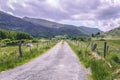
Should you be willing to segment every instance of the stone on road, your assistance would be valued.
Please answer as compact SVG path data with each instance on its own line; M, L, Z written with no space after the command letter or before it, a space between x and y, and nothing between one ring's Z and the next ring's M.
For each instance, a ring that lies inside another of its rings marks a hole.
M37 58L32 61L21 66L15 68L8 71L7 71L0 73L0 80L88 80L88 73L86 69L81 65L78 58L77 57L66 42L65 41L63 45L61 41L60 43L59 43L53 48L43 55Z

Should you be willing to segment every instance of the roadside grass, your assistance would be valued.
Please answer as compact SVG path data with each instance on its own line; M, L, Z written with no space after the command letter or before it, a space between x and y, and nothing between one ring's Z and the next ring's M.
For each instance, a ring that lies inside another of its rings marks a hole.
M120 78L120 40L116 39L114 40L106 40L108 47L109 45L108 51L106 55L105 60L111 64L112 66L112 68L110 68L112 74L112 78L114 79L118 79L119 80ZM97 51L99 54L99 55L103 57L103 50L104 42L106 41L94 41L94 43L98 44L98 48ZM115 72L119 71L118 72L118 73ZM115 73L117 74L114 74Z
M93 60L95 61L91 61L90 65L91 64L90 66L92 71L92 76L93 80L112 80L112 79L111 75L112 77L111 71L107 64L105 64L105 61L101 60Z
M107 55L107 59L106 57L103 61L103 59L97 60L92 56L94 55L91 55L91 48L90 44L88 47L89 42L77 41L78 42L70 41L68 39L68 42L71 47L78 57L83 65L87 68L90 67L92 73L91 78L92 76L92 80L112 80L118 78L119 78L119 73L118 75L114 75L113 73L116 69L120 69L120 63L118 63L114 62L117 61L120 59L120 58L116 59L116 55L118 58L119 54L118 52L117 56L115 53L115 57L113 57L115 60L116 61L113 61L112 57L113 55L114 54L110 53ZM114 43L114 41L110 42L112 41L108 41L111 45L112 43L112 48L115 44L116 43L117 43L116 46L119 42L118 41ZM111 69L107 63L108 60L109 61L111 63L112 67ZM102 47L103 47L103 44L100 44L102 43L98 41L99 43L99 45L97 46ZM99 50L101 51L100 54L104 54L102 52L103 49L97 48L99 49L97 50L101 49ZM112 50L111 47L110 49ZM96 42L95 40L94 42ZM105 42L101 42L103 43ZM115 50L114 52L116 52Z
M23 56L21 57L19 56L18 47L14 46L10 46L0 49L1 53L0 51L0 72L5 71L9 69L11 69L18 66L28 62L37 57L41 55L47 51L54 46L57 42L57 41L52 42L54 41L50 42L49 44L43 43L45 44L41 43L43 42L39 43L39 47L37 49L36 43L32 44L34 45L32 49L32 53L29 48L28 48L24 45L22 46Z

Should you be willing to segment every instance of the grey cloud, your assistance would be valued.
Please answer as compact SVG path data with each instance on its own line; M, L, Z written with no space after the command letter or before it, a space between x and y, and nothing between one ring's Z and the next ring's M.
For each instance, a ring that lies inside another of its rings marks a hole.
M50 6L45 3L46 0L38 0L34 1L24 0L23 1L27 6L28 7L24 7L19 3L12 3L13 7L14 5L15 11L10 8L7 4L7 1L9 0L1 0L0 5L3 10L11 12L15 15L21 16L21 17L25 16L36 17L42 18L40 17L50 18L56 20L73 19L70 17L77 14L82 15L84 14L85 15L85 20L87 16L90 17L89 13L90 14L91 14L95 15L94 19L98 19L99 20L104 19L115 18L119 16L119 12L120 8L119 6L113 7L108 5L108 8L104 9L100 9L101 5L102 7L104 3L101 2L101 0L77 0L73 1L67 0L60 0L60 5L63 10L67 12L64 12L60 9L58 7L58 9L50 7ZM80 18L82 18L83 21L84 17L84 16Z
M99 11L100 12L97 12L96 18L101 19L99 20L104 19L115 19L120 17L120 6L114 6L116 7L112 6L111 6L109 7L108 7Z
M8 0L0 0L0 8L5 11L11 11L13 10L9 7L7 5Z
M86 13L91 12L98 8L101 4L100 0L83 0L75 1L77 0L73 1L65 0L61 0L62 7L66 10L68 10L68 12L70 12L74 14L79 13Z
M20 1L23 2L26 6L27 7L22 6L20 2L15 3L11 3L11 4L15 9L16 10L11 9L7 4L8 0L0 0L0 7L3 11L10 12L17 16L23 17L27 16L28 17L45 18L52 19L56 21L69 20L96 20L101 21L104 25L102 26L107 25L111 22L111 26L114 26L115 23L113 23L110 21L108 20L113 20L119 18L120 18L120 6L118 5L114 5L116 6L111 5L108 3L103 1L103 2L100 0L72 0L74 1L66 0L59 0L60 7L58 8L51 7L50 5L46 4L46 0L24 0ZM75 15L80 15L80 17L78 16L78 18L74 19L73 16ZM104 20L108 21L106 25L103 20Z
M35 12L33 13L37 13L37 16L40 16L38 17L42 16L48 18L54 19L57 20L66 19L70 17L67 13L63 12L59 9L55 9L50 7L49 5L45 4L41 4L41 2L39 3L29 3L30 6L28 7Z
M66 19L70 18L69 17L69 15L65 13L58 9L51 8L49 5L45 4L45 0L36 0L35 2L29 1L24 2L27 6L28 7L24 7L20 4L18 3L14 3L10 4L16 9L14 10L12 10L7 4L8 0L5 0L0 2L1 6L0 4L1 9L2 9L7 12L12 12L14 15L24 17L24 16L33 17L44 18L42 17L47 18L49 18L57 20Z

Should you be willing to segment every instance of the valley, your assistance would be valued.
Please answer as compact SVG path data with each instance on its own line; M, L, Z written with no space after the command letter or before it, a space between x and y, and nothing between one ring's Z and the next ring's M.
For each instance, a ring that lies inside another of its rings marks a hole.
M120 80L120 27L118 26L105 32L100 29L102 28L94 28L95 26L94 25L92 29L91 26L79 26L61 23L59 23L59 20L53 21L41 18L24 17L20 17L10 14L6 12L0 11L0 80ZM92 23L93 22L89 23L86 21L87 24L91 25ZM107 27L110 28L111 24ZM103 24L101 27L104 28ZM79 17L78 15L77 18Z

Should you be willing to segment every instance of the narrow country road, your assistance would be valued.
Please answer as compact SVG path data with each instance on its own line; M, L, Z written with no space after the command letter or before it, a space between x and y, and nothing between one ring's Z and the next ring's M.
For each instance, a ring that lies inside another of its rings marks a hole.
M8 71L0 73L0 80L88 80L88 75L87 75L88 73L86 69L84 68L83 67L79 62L78 58L77 57L66 42L65 41L63 45L62 42L59 42L56 46L43 55L37 58L30 62L18 67L14 69L12 69Z

